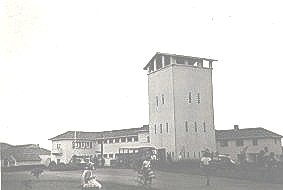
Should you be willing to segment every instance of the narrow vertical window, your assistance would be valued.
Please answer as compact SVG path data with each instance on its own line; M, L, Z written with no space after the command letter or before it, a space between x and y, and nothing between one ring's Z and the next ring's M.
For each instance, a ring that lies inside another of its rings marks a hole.
M187 153L187 158L189 158L189 154L190 155L188 151Z
M164 104L164 95L162 93L162 104Z
M253 146L257 146L258 144L258 140L257 139L253 139L252 142Z
M185 121L185 129L187 133L188 131L188 123L189 122Z
M157 131L156 127L156 123L154 126L155 133L155 135Z
M194 151L194 153L194 159L196 156Z
M205 133L206 131L206 126L205 122L203 122L203 127Z
M200 103L200 93L198 93L197 96L197 101L199 105Z
M158 96L156 96L156 105L158 108Z
M168 123L166 123L166 131L168 134L169 129L168 131Z
M195 132L197 132L197 122L195 122Z
M188 97L188 103L191 103L192 99L192 94L193 93L189 92Z
M160 132L162 135L162 124L160 124Z

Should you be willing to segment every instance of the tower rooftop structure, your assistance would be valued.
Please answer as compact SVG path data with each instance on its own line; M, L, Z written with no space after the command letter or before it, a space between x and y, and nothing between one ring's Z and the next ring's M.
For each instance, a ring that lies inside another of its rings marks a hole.
M212 68L212 63L219 60L214 59L197 57L180 55L174 54L163 53L157 52L151 59L148 63L143 69L148 71L150 73L160 69L169 65L175 64L186 65L195 67L208 68ZM206 67L204 64L206 61L208 64Z

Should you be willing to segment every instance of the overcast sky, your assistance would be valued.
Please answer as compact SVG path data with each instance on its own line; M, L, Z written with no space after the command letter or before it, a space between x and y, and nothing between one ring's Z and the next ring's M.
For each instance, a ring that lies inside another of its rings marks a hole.
M144 0L140 1L126 0L59 0L2 0L0 8L0 42L1 46L0 65L0 141L15 144L34 143L46 148L51 148L50 138L70 130L89 131L97 131L137 127L148 124L147 72L142 69L156 52L160 52L212 58L220 61L214 63L213 77L214 97L215 125L217 129L231 129L234 124L239 124L240 128L263 127L283 135L282 121L283 95L282 86L283 77L282 73L283 15L281 1L210 1Z

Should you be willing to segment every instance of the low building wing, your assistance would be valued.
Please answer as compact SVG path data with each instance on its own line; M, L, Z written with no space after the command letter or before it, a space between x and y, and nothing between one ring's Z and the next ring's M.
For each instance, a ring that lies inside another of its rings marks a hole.
M222 130L215 130L216 140L228 140L241 139L260 138L282 138L282 136L266 129L259 127L261 128L250 128L240 129Z
M133 128L117 130L108 131L96 132L92 132L74 131L68 131L64 133L49 139L50 140L54 141L59 140L71 140L75 139L84 140L93 140L105 138L116 137L122 137L134 135L138 135L138 133L143 132L148 132L149 130L149 129L148 125L144 125L143 127L137 128Z

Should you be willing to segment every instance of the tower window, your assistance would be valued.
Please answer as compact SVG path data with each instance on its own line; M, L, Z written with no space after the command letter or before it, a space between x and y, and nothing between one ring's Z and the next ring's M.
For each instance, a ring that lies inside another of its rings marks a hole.
M164 104L164 95L162 93L162 104Z
M187 133L188 131L188 123L189 122L185 121L185 129Z
M195 122L195 132L197 132L197 122Z
M158 96L156 96L156 105L158 108L158 102L159 104L158 100Z
M154 125L155 135L156 133L157 132L156 125Z
M160 124L160 132L162 135L162 124Z
M189 92L188 97L188 103L191 103L192 99L192 94L193 93Z
M150 142L150 138L151 137L147 136L147 142Z
M253 139L252 142L253 146L257 146L258 144L258 140L257 139Z
M206 125L204 121L203 124L204 132L206 132Z
M197 103L200 104L200 93L198 93L197 96Z
M168 134L169 129L168 131L168 123L166 123L166 131Z

